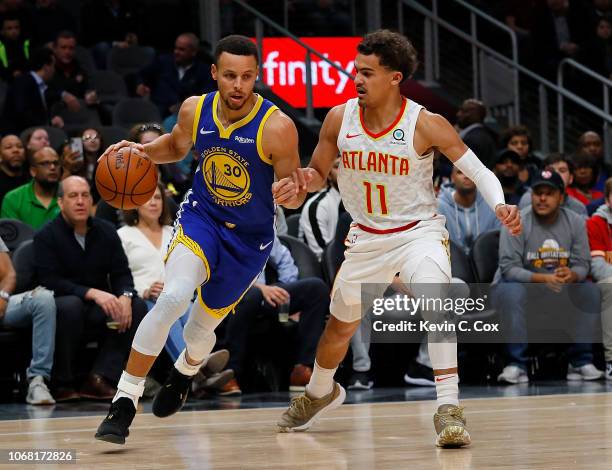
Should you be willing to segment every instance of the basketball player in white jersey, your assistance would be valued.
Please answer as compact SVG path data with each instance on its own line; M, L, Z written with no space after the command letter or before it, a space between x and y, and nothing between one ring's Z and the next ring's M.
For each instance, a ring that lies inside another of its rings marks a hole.
M332 379L338 366L346 354L350 339L359 326L361 317L361 283L389 284L398 271L402 282L416 295L424 285L448 286L451 276L445 217L436 214L437 203L432 184L432 163L434 150L440 151L471 179L502 223L515 235L521 232L520 216L516 206L505 205L501 184L464 143L446 119L430 112L400 94L400 84L414 73L417 63L416 51L405 36L386 30L369 33L358 46L355 62L357 98L332 109L326 117L309 167L277 183L273 189L277 204L300 198L305 188L311 193L323 187L337 154L341 155L338 183L343 202L355 222L347 238L349 246L333 287L330 309L331 315L318 346L313 374L304 394L293 399L278 423L280 432L308 430L322 414L339 406L345 399L345 390ZM429 353L434 371L437 394L437 411L434 416L437 446L458 447L471 443L463 412L458 402L457 342L432 342L430 336Z

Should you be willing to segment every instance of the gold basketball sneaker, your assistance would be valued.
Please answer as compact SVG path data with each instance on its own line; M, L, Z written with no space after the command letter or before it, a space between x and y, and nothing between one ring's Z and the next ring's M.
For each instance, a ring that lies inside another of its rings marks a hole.
M324 414L340 406L344 401L346 397L346 393L343 387L334 381L333 390L327 395L319 399L311 399L304 393L292 399L288 408L283 414L277 424L279 432L292 432L307 431L315 422L319 418Z
M435 430L437 435L436 444L439 447L460 447L468 445L472 442L466 427L466 420L463 413L463 407L447 404L439 407L433 418Z

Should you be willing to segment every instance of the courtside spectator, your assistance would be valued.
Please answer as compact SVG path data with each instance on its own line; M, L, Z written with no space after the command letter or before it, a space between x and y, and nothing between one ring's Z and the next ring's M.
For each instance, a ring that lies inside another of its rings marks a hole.
M176 113L182 102L189 96L199 95L217 88L211 77L210 66L197 58L199 46L199 38L192 33L183 33L177 37L174 46L173 54L160 55L154 62L140 72L139 83L136 88L136 94L142 97L150 97L151 101L157 105L163 117Z
M519 176L522 166L522 161L516 152L512 150L507 149L499 151L493 171L499 180L502 186L506 203L507 204L517 205L527 189L525 185L520 181Z
M555 171L543 170L532 186L532 206L522 210L523 232L519 235L512 237L506 229L501 230L499 253L499 267L494 277L492 292L492 302L513 340L504 346L508 361L498 378L498 382L515 383L525 383L529 381L527 373L528 362L527 351L527 310L536 300L548 306L560 301L558 294L562 285L571 284L572 295L575 305L588 312L600 312L600 297L598 289L593 283L583 282L588 274L590 265L590 254L584 219L572 211L561 206L564 188L563 180ZM569 361L567 375L567 380L597 380L604 374L593 365L592 347L590 343L574 343L568 347ZM576 331L591 328L587 321L574 326Z
M594 201L601 199L604 195L601 190L596 189L595 185L598 179L599 167L597 163L596 158L589 154L581 153L577 153L572 156L572 160L574 167L574 177L572 185L567 190L567 194L586 205L588 211L588 206Z
M28 61L30 53L30 40L24 38L21 32L21 27L19 19L15 16L6 16L1 19L0 40L0 77L5 81L10 82L16 77L28 71Z
M442 186L438 196L438 212L446 217L446 227L449 233L449 238L468 254L471 250L473 242L480 234L490 230L500 229L501 224L476 188L475 184L454 165L451 175L452 185Z
M37 229L56 217L60 211L58 206L56 196L60 177L61 163L57 154L51 147L45 147L33 154L30 163L30 174L33 180L7 193L3 200L0 215L3 218L17 219Z
M462 104L456 115L459 134L467 146L475 153L485 166L491 169L495 162L495 158L497 150L497 139L491 130L484 125L484 120L487 113L486 108L483 103L475 99L467 99Z
M228 367L234 370L239 381L244 370L249 334L257 324L265 323L274 325L278 321L280 305L288 303L290 315L299 312L296 351L292 352L294 366L290 376L290 389L296 391L303 390L311 377L318 338L323 331L329 303L329 289L323 280L315 277L298 279L298 270L289 250L276 237L268 262L268 268L276 272L279 281L273 285L269 285L265 272L261 273L255 284L250 288L237 306L235 315L229 315L226 321L226 346L231 355ZM220 395L237 395L241 392L237 379L232 379L223 389Z
M566 190L573 183L573 163L565 154L553 153L548 156L543 162L544 169L556 171L561 176ZM586 219L588 216L587 210L585 205L576 199L568 196L566 192L563 195L561 206L573 211ZM531 205L532 201L532 197L531 188L527 188L527 190L520 199L519 208L522 209Z
M583 153L592 156L596 161L598 177L594 187L598 190L603 191L605 182L610 174L610 170L604 159L604 148L601 136L596 131L585 131L579 138L576 153Z
M84 100L87 105L93 105L97 104L98 100L97 94L91 85L87 72L82 68L78 60L75 56L77 42L75 34L70 31L61 31L57 36L53 44L53 49L56 60L55 65L55 73L49 84L55 94L60 95L68 108L77 112L80 107L78 99Z
M61 182L58 197L61 214L36 234L34 239L35 261L38 278L41 284L54 292L57 306L57 328L54 379L56 386L55 397L58 402L80 397L110 400L116 391L112 385L117 382L129 353L132 340L138 325L146 313L146 305L135 293L133 280L121 242L114 227L105 221L89 216L92 204L89 185L84 178L73 176ZM74 363L79 353L86 332L91 333L99 340L100 349L90 373L77 396Z
M305 240L308 245L320 260L325 247L335 236L341 202L340 194L338 190L337 177L338 167L340 160L339 157L334 163L333 167L328 177L327 187L311 197L304 205L301 214L299 222L299 238Z
M522 125L508 127L502 134L501 139L502 147L515 151L519 156L522 163L522 167L519 173L519 180L529 186L532 176L537 174L542 164L541 160L536 157L532 154L532 142L531 135L527 127Z
M0 204L8 192L26 183L29 179L24 168L25 164L25 149L19 137L12 135L6 135L0 141Z
M2 116L2 130L6 133L18 133L25 128L42 125L52 125L56 127L64 127L63 119L58 116L51 116L50 110L53 104L57 101L57 97L53 96L47 85L55 73L55 59L52 51L43 48L34 51L31 55L30 60L31 71L16 78L8 88Z
M606 365L605 378L612 381L612 230L612 177L605 182L605 201L587 222L587 228L592 261L591 262L591 277L597 282L602 294L602 318L603 342Z
M34 405L43 405L54 404L55 402L47 387L51 377L55 344L56 316L55 304L53 300L53 293L39 286L34 290L12 295L16 285L16 273L8 254L8 249L0 237L0 325L15 328L32 328L32 358L26 373L28 382L27 403Z

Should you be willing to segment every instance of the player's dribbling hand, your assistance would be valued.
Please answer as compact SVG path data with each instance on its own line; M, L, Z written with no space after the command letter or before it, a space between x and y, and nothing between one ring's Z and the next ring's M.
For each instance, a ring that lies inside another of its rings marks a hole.
M496 208L495 212L496 216L506 228L507 228L511 235L515 236L520 234L522 230L522 224L520 214L517 205L499 204Z
M114 151L120 150L121 148L130 147L139 151L142 157L147 158L147 156L144 150L144 146L145 145L125 140L121 140L121 141L109 146L104 152L98 159L98 162L107 155Z

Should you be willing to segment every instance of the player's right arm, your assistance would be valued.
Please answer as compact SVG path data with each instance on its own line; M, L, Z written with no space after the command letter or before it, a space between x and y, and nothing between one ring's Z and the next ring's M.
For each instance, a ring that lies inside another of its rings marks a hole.
M191 149L193 144L193 127L195 116L196 106L201 96L192 96L184 101L179 111L177 122L171 132L163 135L151 142L144 145L123 140L109 147L105 152L116 151L123 147L130 146L145 152L152 161L158 164L170 163L182 160Z
M341 104L331 109L325 118L320 130L318 143L314 151L308 167L302 170L307 183L308 192L315 192L325 187L327 183L327 178L333 166L339 150L337 142L342 123L345 108L345 104Z

